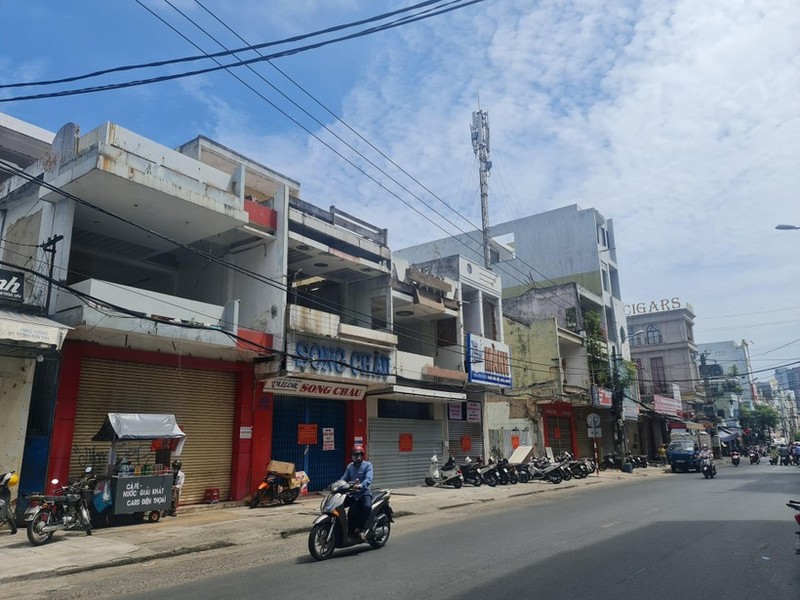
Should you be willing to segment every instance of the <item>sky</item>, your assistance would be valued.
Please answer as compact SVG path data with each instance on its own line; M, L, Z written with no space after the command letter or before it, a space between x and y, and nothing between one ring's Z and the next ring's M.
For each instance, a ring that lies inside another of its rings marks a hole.
M595 208L614 222L623 301L629 303L676 297L694 306L696 341L749 340L754 371L800 361L800 231L777 231L776 223L800 224L800 4L795 0L653 0L601 2L594 0L485 0L433 18L252 66L232 70L264 98L224 71L126 89L79 96L0 103L0 111L54 132L69 121L88 131L107 119L172 148L202 133L300 182L302 198L323 207L334 205L388 230L394 250L476 228L480 221L478 174L469 132L473 110L488 110L491 129L490 223L497 223L571 204ZM115 66L199 54L198 50L147 10L151 10L209 53L221 48L175 9L179 9L229 48L243 46L203 6L251 44L279 40L409 6L415 2L352 0L223 1L219 0L137 0L28 1L2 4L4 27L0 39L0 84L63 77ZM0 89L0 100L46 88ZM136 71L102 78L107 83L144 77ZM146 77L174 73L188 67L172 66L148 71Z

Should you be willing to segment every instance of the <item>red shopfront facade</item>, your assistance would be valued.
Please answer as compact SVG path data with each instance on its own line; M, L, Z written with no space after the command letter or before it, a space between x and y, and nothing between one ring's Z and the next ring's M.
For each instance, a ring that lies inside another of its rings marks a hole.
M48 480L55 478L64 481L82 469L95 450L91 437L99 429L105 412L146 412L174 414L188 437L181 460L186 477L184 497L187 503L201 502L205 488L219 488L221 499L241 500L247 495L255 464L263 465L268 456L257 456L263 449L254 438L257 389L252 363L216 360L105 346L86 342L68 341L64 344L48 463Z
M576 425L574 407L569 403L562 402L539 405L539 411L542 416L545 447L551 447L555 456L567 451L578 456Z

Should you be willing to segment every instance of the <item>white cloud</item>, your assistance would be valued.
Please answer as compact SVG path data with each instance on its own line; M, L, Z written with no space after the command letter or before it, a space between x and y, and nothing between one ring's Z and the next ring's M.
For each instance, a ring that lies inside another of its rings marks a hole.
M702 317L800 305L800 236L772 229L779 221L799 223L800 151L800 7L791 0L642 1L609 3L519 0L481 5L391 32L356 45L371 52L367 66L341 104L345 120L458 211L476 222L478 196L470 163L469 124L478 96L491 118L494 167L491 202L493 223L571 203L595 207L615 221L624 295L630 300L677 295L694 304L701 333ZM286 136L264 135L253 114L239 113L227 103L210 104L216 137L301 181L306 199L324 206L335 204L389 229L395 247L443 236L442 231L301 132ZM764 319L739 319L743 330L716 337L759 339L764 348L785 342L781 327L746 328ZM363 151L462 228L468 225L371 151ZM322 7L313 2L295 6L297 19ZM408 203L425 210L410 194L387 182ZM325 123L353 140L344 127L325 115ZM345 1L336 6L348 15L358 7ZM350 150L341 150L357 164L365 163ZM434 215L434 220L452 232L453 227ZM315 55L324 69L325 52ZM382 182L387 178L365 165Z

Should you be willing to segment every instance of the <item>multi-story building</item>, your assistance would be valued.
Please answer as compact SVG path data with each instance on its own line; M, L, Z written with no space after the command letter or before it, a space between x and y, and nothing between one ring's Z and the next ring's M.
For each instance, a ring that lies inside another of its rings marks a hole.
M752 410L759 399L755 383L749 349L749 344L747 340L741 340L741 342L729 341L724 341L698 344L698 354L696 360L700 365L701 357L705 356L706 365L718 365L724 375L732 375L738 382L742 404Z
M789 368L783 367L775 370L775 377L782 389L787 390L791 390L794 394L796 402L800 402L800 367L795 367ZM800 412L800 403L796 407L798 412Z
M695 358L697 351L693 330L695 315L690 304L682 305L676 297L665 300L636 303L627 306L628 335L631 346L631 357L637 368L639 392L642 403L652 409L643 420L641 435L645 438L644 446L651 455L667 438L667 420L693 419L705 401Z

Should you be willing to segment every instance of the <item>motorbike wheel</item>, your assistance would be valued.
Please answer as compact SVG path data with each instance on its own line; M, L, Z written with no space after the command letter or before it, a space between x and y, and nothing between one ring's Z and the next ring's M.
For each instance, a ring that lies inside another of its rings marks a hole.
M308 542L308 548L311 555L315 560L321 561L330 557L335 549L335 533L330 536L330 540L328 539L330 531L336 525L332 520L314 525L309 535Z
M284 504L288 505L293 503L297 498L299 496L300 488L294 488L289 491L288 495L283 496L282 500Z
M562 478L561 474L556 471L554 471L549 474L548 473L547 479L553 483L554 484L560 484L563 478Z
M480 487L484 481L479 473L475 473L475 474L472 479L471 482L474 487Z
M530 481L530 475L525 471L519 471L518 476L520 484L521 483L526 483Z
M642 460L640 466L643 468L647 468L648 466L648 462L646 460Z
M426 477L425 480L425 484L428 486L434 486L435 482L432 478L428 477Z
M519 483L519 479L516 473L514 472L513 472L509 474L509 483L513 485Z
M457 477L452 480L452 484L455 489L459 489L462 487L462 483L461 478Z
M15 535L18 531L16 523L13 517L11 517L7 519L7 523L9 527L11 535Z
M263 490L259 489L253 496L250 503L249 508L252 509L258 507L263 497Z
M373 537L369 541L369 543L372 548L378 549L384 546L387 542L389 538L391 530L391 522L385 513L381 513L376 520Z
M561 474L564 481L570 481L572 478L572 472L567 469L563 469L563 472L559 474Z
M494 475L488 474L489 475L484 475L482 476L484 483L491 487L496 487L497 483L497 479Z
M599 468L599 470L604 471L607 469L607 465L605 461L601 461L598 466Z
M27 530L27 536L31 544L35 546L41 545L51 540L53 536L54 531L46 532L42 532L41 529L49 523L51 519L51 512L48 510L42 510L28 523Z

